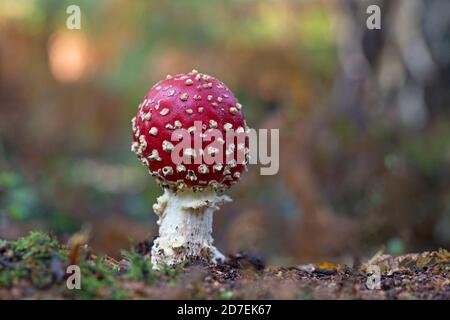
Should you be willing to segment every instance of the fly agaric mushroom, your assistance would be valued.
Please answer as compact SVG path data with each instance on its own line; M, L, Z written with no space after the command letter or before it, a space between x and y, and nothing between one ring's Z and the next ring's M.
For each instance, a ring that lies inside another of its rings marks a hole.
M232 201L227 195L218 195L238 181L248 162L248 151L247 126L239 103L232 92L220 81L206 74L194 70L190 73L168 76L154 85L139 105L137 115L132 121L133 138L132 149L164 190L164 194L157 199L157 203L153 205L153 209L158 216L159 237L155 239L151 252L152 256L151 261L156 268L163 264L173 265L192 260L200 260L215 264L224 260L224 256L213 246L212 229L213 212L217 210L221 204ZM183 130L194 140L200 138L199 144L192 146L191 141L181 152L181 157L177 145L177 133ZM185 162L174 162L175 153L182 158ZM214 157L215 161L206 161L206 156ZM227 133L234 131L234 135L229 139Z

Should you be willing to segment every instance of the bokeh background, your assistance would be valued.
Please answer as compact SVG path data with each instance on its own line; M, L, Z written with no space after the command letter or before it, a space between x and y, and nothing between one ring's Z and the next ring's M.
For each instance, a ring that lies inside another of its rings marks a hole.
M152 85L167 74L187 72L194 68L217 77L226 83L241 101L250 126L254 128L280 128L280 172L274 176L260 176L256 164L229 193L235 202L225 206L215 215L214 234L218 247L229 253L245 250L258 253L271 263L282 264L329 260L349 261L369 256L382 247L392 254L450 247L450 0L334 1L121 1L1 0L0 5L0 238L13 239L35 229L50 231L63 241L83 227L91 230L90 245L98 252L116 255L130 244L157 235L156 217L151 206L161 191L130 150L131 136L130 120L142 98ZM382 30L368 30L366 9L369 4L379 4L382 14ZM71 3L81 6L82 30L68 30L66 9Z

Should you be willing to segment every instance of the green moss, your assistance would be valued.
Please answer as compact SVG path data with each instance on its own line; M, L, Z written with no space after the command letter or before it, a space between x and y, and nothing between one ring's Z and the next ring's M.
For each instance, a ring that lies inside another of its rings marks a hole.
M76 294L80 296L83 299L89 299L104 298L113 299L118 297L117 293L121 291L121 286L119 274L115 269L105 265L104 259L98 257L93 261L85 260L80 264L81 274L81 290L74 290Z
M0 258L2 263L0 263L0 286L7 287L11 286L14 281L22 280L29 280L36 288L43 288L50 285L55 281L62 279L58 277L58 273L54 266L63 264L67 259L67 254L57 241L47 234L33 230L28 236L20 238L15 241L6 241L2 240L0 244Z
M26 273L22 270L11 270L5 269L7 270L1 270L0 273L0 287L10 287L13 283L14 279L19 279L25 277Z
M123 281L141 281L150 286L156 286L163 282L173 285L177 282L181 273L182 267L163 266L158 270L153 270L150 258L137 253L133 246L129 251L123 251L122 255L126 261L126 268L121 268L103 257L92 258L92 254L82 249L78 255L77 263L81 271L81 290L68 290L66 283L66 269L69 264L69 249L61 244L54 238L43 232L33 231L27 236L14 241L0 240L0 287L10 288L19 280L28 281L35 289L55 289L68 298L95 299L101 298L106 299L122 299L127 298L129 293L123 287Z
M122 251L122 255L128 262L128 267L126 272L124 278L128 280L140 281L144 281L148 284L152 285L163 278L165 278L170 286L178 282L179 276L183 266L174 266L162 265L158 270L154 270L151 262L149 256L142 256L138 254L134 248L129 251Z
M122 251L122 255L128 262L128 267L126 272L124 278L128 280L140 281L142 280L147 282L153 284L156 279L156 275L152 268L152 265L149 258L140 256L133 247L130 251Z
M232 291L228 290L221 292L218 293L217 298L217 299L222 300L227 300L232 299L234 295Z
M186 265L180 264L182 265L175 266L163 265L161 266L159 271L158 272L160 277L164 277L166 278L169 285L175 285L178 281L180 277L181 273L181 272L185 266Z

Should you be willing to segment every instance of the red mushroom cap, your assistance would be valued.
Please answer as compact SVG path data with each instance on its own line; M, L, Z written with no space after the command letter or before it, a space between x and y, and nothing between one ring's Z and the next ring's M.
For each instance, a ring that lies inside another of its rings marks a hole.
M248 161L248 149L247 128L241 107L231 90L220 81L208 75L193 71L187 74L168 75L166 79L160 81L154 85L144 98L143 102L139 105L136 117L132 119L133 139L132 150L136 153L141 162L148 167L150 174L156 177L161 186L175 190L181 190L189 188L195 191L201 191L208 187L221 192L238 181ZM172 159L172 152L178 142L172 140L172 133L178 129L184 129L191 134L192 142L195 137L200 138L202 148L195 148L193 142L187 153L192 156L192 163L175 163ZM222 135L222 150L208 148L216 139L204 140L205 136L213 130ZM220 163L206 163L203 158L194 159L206 153L214 155L214 150L221 152L224 160ZM226 144L226 133L233 130L237 136L244 135L244 140L235 138L230 143ZM201 122L202 132L195 131L193 126Z

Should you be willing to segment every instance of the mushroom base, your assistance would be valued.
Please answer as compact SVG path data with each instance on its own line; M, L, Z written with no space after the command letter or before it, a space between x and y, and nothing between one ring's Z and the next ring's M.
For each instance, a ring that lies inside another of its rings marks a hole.
M218 210L220 205L232 200L226 195L218 196L214 191L194 192L191 191L175 192L165 189L164 194L157 199L157 203L153 205L153 209L159 217L158 223L159 227L159 236L154 242L151 252L151 262L156 269L161 264L174 265L188 261L199 260L210 263L215 263L224 261L225 257L213 246L212 230L213 212Z

